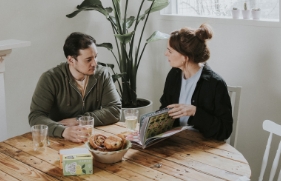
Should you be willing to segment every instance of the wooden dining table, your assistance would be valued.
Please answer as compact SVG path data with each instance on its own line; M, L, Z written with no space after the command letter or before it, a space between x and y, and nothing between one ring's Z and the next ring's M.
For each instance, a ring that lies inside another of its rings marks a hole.
M164 140L150 147L144 149L134 146L128 150L120 162L108 164L97 162L93 157L93 174L88 175L64 176L59 162L59 150L78 147L85 147L84 143L75 143L59 138L50 137L48 146L45 152L39 152L33 151L32 140L32 136L30 132L6 140L0 143L0 180L14 181L15 180L25 180L29 181L38 180L78 180L119 181L128 180L132 181L159 180L163 180L172 181L176 180L199 181L220 181L229 180L234 181L243 176L251 177L251 170L247 161L241 153L233 147L223 141L218 141L204 138L199 132L187 129ZM100 133L105 135L118 134L126 131L125 124L121 122L112 125L95 127L94 134Z

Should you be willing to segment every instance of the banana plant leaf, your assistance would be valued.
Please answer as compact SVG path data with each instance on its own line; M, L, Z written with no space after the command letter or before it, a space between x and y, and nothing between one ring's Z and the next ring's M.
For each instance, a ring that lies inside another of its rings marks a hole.
M130 17L126 19L126 29L129 29L133 24L135 20L135 17L134 16L130 16Z
M112 49L113 51L113 47L111 43L103 43L99 44L96 44L97 47L102 47L106 48L111 51Z
M129 42L131 39L135 31L133 31L131 32L126 34L120 35L122 34L119 34L113 35L118 38L120 42L125 44Z
M138 21L144 20L146 16L146 12L145 14L140 15L138 19Z
M169 1L167 0L155 0L153 5L151 9L151 11L150 8L145 11L145 13L139 16L138 21L140 21L144 19L149 12L150 11L150 13L162 10L163 9L169 5ZM150 1L154 1L152 0L147 0Z
M114 8L114 9L119 17L120 17L121 13L120 12L120 0L112 0Z
M88 7L98 5L102 6L102 4L100 0L85 0L79 5L77 5L77 9L83 8L84 7Z
M169 39L170 35L165 33L163 33L159 31L155 31L146 41L146 43L149 43L160 40Z
M120 78L125 77L123 76L127 73L122 73L116 74L115 72L112 76L113 82L115 82ZM112 70L113 72L114 70L114 64L110 64L101 62L98 62L98 64L106 67L110 67Z
M110 13L114 10L110 7L104 8L100 0L84 0L81 4L77 6L77 10L72 13L71 13L65 16L69 17L67 18L72 18L82 11L96 10L97 11L101 13L105 16L107 17L105 18L109 18L109 13Z
M163 9L169 5L169 1L167 0L155 0L155 1L151 9L150 13L162 10ZM149 9L148 9L144 12L147 13L149 12Z
M113 74L112 76L113 82L115 82L120 78L125 77L123 76L127 73L121 73L119 74Z

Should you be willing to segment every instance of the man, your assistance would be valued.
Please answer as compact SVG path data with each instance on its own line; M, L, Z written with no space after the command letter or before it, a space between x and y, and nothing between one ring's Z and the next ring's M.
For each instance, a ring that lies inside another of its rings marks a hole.
M97 56L98 54L95 39L88 35L77 32L74 32L67 37L63 49L67 62L61 64L43 73L38 82L32 98L29 117L29 122L30 126L41 124L47 125L49 130L49 136L61 137L74 142L82 142L86 141L85 138L80 137L82 128L78 126L77 117L85 115L94 117L94 126L106 125L115 123L120 120L121 106L121 102L110 74L106 68L97 64Z

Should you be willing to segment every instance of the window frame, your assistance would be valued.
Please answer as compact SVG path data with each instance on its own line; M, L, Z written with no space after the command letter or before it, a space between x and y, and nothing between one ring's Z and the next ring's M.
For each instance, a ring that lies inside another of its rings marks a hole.
M226 17L198 16L179 15L175 14L166 14L165 11L161 11L160 14L160 20L177 21L182 21L186 22L187 21L196 22L200 21L201 22L212 23L216 23L230 25L237 25L254 26L273 27L281 27L281 21L280 23L281 17L281 0L279 0L279 21L277 20L259 19L261 20L245 19L234 19L230 17ZM177 7L173 7L171 8L175 8Z

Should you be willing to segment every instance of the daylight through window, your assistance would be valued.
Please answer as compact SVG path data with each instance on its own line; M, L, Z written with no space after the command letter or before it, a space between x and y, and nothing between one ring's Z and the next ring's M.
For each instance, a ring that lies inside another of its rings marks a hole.
M279 20L279 0L222 0L171 0L169 6L161 13L168 14L172 14L192 16L215 17L219 18L222 17L232 17L231 11L234 7L242 10L244 9L244 4L246 1L248 10L260 8L261 12L261 18L267 20Z

